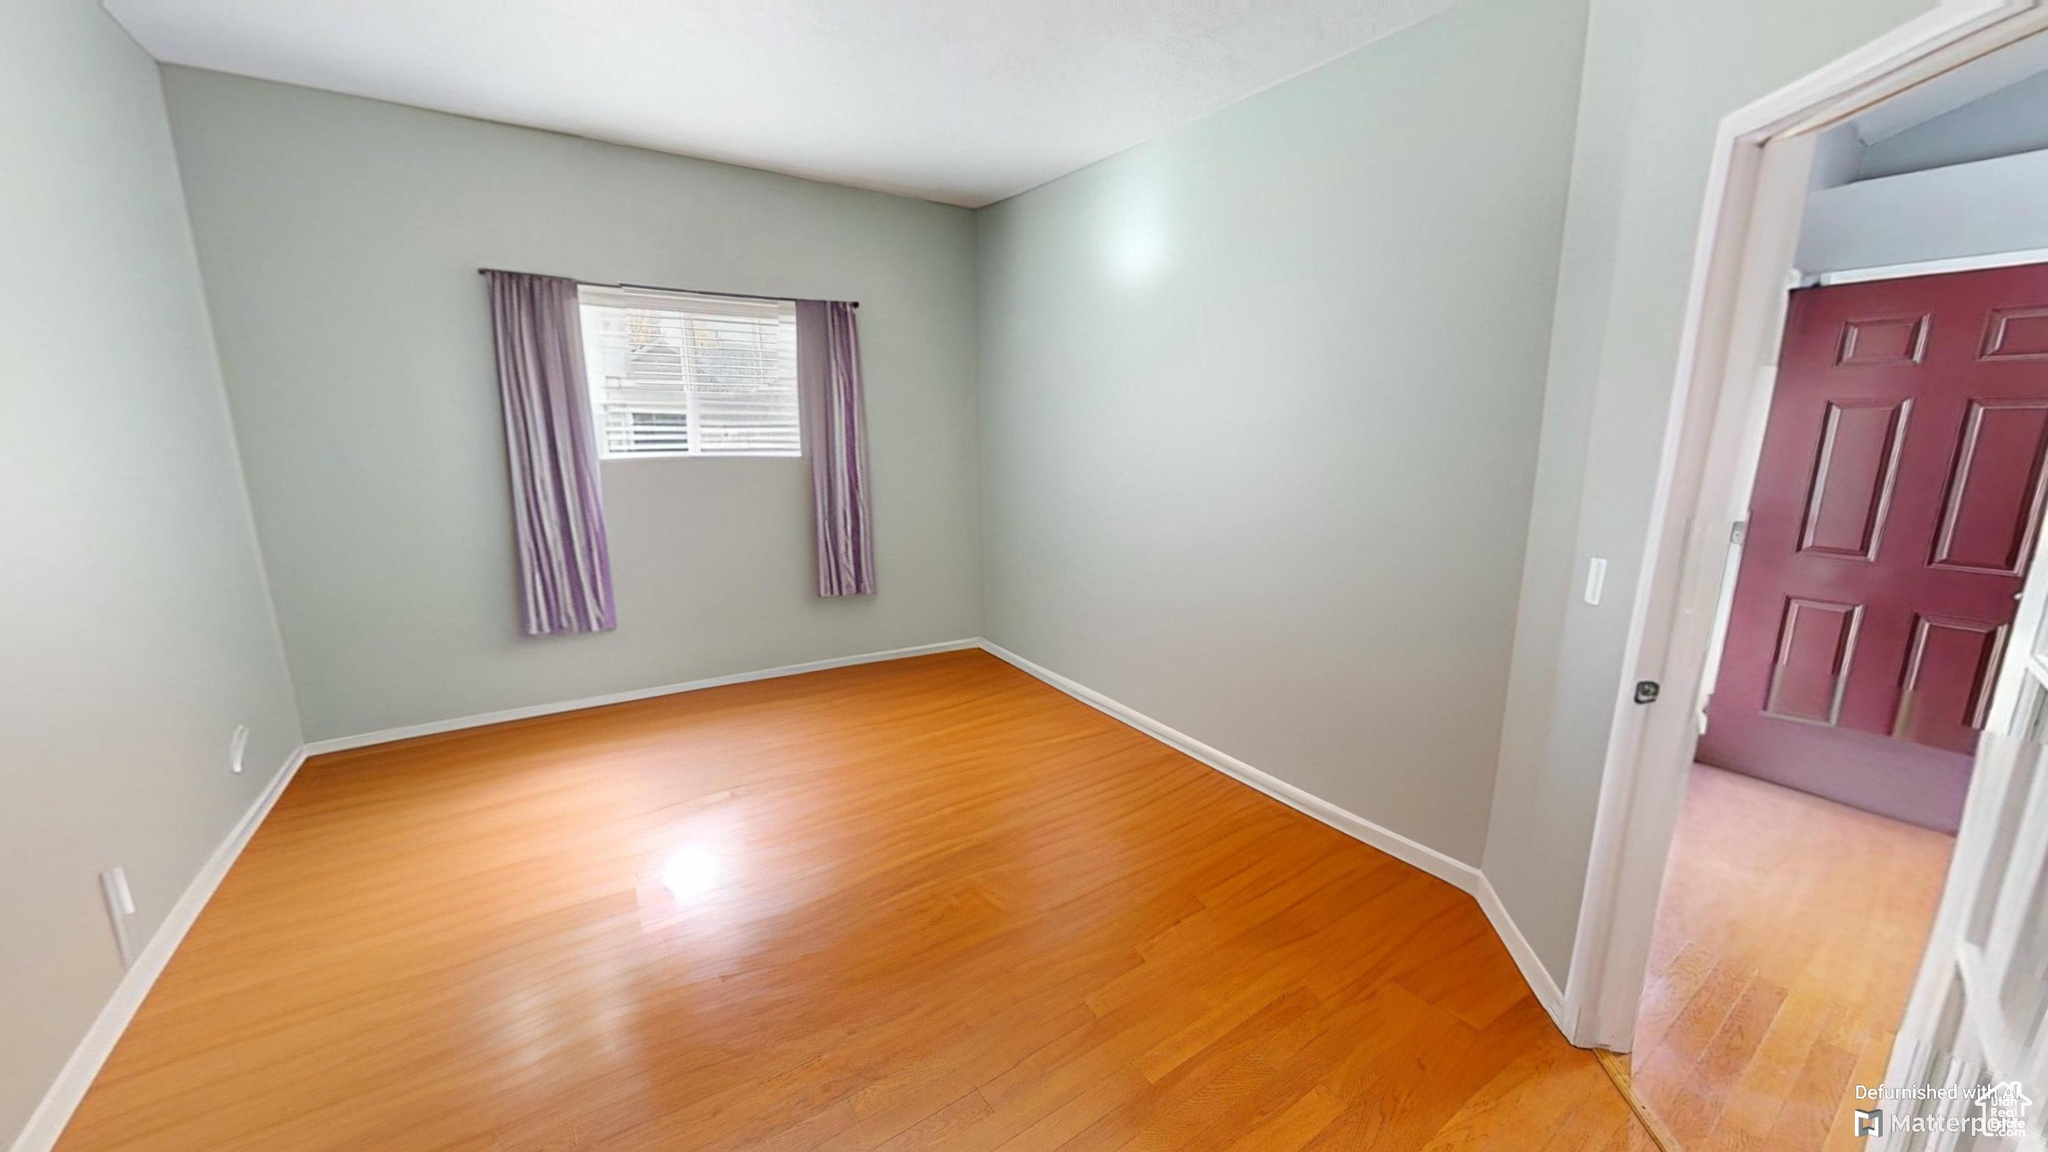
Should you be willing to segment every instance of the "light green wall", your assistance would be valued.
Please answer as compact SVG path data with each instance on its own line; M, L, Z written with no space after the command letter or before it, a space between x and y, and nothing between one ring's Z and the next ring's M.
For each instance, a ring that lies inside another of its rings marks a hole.
M134 873L144 937L300 735L241 481L245 467L310 737L334 736L979 632L1301 787L1485 870L1553 975L1565 979L1662 430L1714 126L1725 113L1919 13L1927 0L1589 0L1509 0L1479 0L1146 145L980 214L255 81L168 68L175 162L156 70L92 4L25 0L0 41L0 155L37 158L0 181L9 275L0 290L0 530L11 543L0 726L7 734L0 868L0 1050L0 1136L22 1123L118 977L92 874L120 862ZM478 265L680 286L863 299L882 596L828 604L811 595L808 499L801 461L636 462L605 467L623 626L614 636L527 641L516 634L504 466ZM1611 558L1607 603L1589 609L1572 596L1587 556ZM223 770L229 728L254 725L250 775ZM239 468L207 317L208 299L242 445Z
M167 67L172 120L254 502L310 737L331 737L978 634L980 574L972 215L965 210L221 74ZM650 460L606 463L603 477L621 626L612 634L533 639L519 635L505 461L481 266L620 282L861 301L880 594L830 601L816 597L807 460Z
M1570 960L1610 722L1624 677L1622 654L1643 552L1714 135L1723 116L1905 22L1929 6L1925 0L1593 0L1579 126L1520 614L1484 869L1547 968L1562 979ZM1589 608L1574 597L1576 580L1591 555L1611 558L1603 605Z
M0 39L0 485L0 843L0 1147L10 1146L122 975L96 875L113 864L127 867L139 910L130 927L138 945L147 939L302 737L266 594L181 195L156 67L95 4L69 0L13 0ZM228 772L228 741L237 723L254 729L243 776Z
M1535 454L1582 45L1581 0L1467 0L1448 13L1150 143L982 212L981 257L986 634L995 641L1278 777L1450 855L1476 864L1483 849Z

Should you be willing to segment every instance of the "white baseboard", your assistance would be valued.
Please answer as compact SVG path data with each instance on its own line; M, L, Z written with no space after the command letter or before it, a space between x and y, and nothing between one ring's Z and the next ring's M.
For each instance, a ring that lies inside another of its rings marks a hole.
M1569 1038L1564 1019L1564 999L1559 987L1518 928L1494 888L1479 869L1378 824L1260 770L1102 694L984 639L979 646L994 656L1211 767L1365 843L1473 895L1504 944L1540 1004Z
M1482 878L1474 867L1384 827L1251 766L1104 695L984 639L981 648L1033 676L1212 767L1308 815L1467 892L1476 893Z
M224 877L308 756L498 723L727 685L940 652L979 648L1213 768L1363 842L1473 895L1543 1006L1563 1029L1563 995L1480 870L1270 775L1089 688L983 639L967 639L825 660L311 742L294 752L201 870L131 966L11 1148L11 1152L49 1152L151 988Z
M306 747L307 755L319 755L430 735L716 687L942 652L979 648L982 642L977 638L963 639L802 663L552 703L517 708L309 742Z
M525 708L514 709L340 738L310 742L296 749L194 879L126 973L14 1143L9 1152L49 1152L165 966L251 837L309 756L438 733L726 685L980 646L980 640L972 638L785 666Z
M303 764L308 751L302 746L291 754L197 874L129 968L13 1144L10 1152L49 1152L157 979L229 870Z
M1566 1020L1565 998L1561 989L1515 922L1491 882L1481 873L1480 888L1474 895L1540 1004L1569 1040L1574 1032Z

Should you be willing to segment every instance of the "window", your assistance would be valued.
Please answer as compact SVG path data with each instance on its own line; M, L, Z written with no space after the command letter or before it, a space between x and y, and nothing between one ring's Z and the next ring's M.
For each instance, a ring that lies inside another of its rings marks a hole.
M602 459L691 456L800 456L796 375L795 305L791 302L586 286L580 291L586 365Z

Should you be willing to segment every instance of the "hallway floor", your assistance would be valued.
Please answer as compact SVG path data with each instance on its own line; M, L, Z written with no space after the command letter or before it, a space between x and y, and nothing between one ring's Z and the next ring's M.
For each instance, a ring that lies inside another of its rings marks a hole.
M1687 1152L1765 1149L1799 1152L1860 1148L1865 1142L1851 1134L1852 1085L1878 1083L1932 923L1954 838L1713 767L1695 766L1665 884L1631 1071L1638 1092Z

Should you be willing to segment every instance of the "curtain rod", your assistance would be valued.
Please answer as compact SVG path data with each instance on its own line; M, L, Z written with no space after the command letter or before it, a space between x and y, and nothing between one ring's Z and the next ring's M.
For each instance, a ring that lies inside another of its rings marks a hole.
M602 287L691 295L783 302L794 302L799 298L723 291L715 291L626 283L608 283L587 281L574 277L561 277L574 280L581 286ZM478 274L486 274L493 271L510 271L498 269L478 268ZM848 301L849 307L860 308L860 301Z

